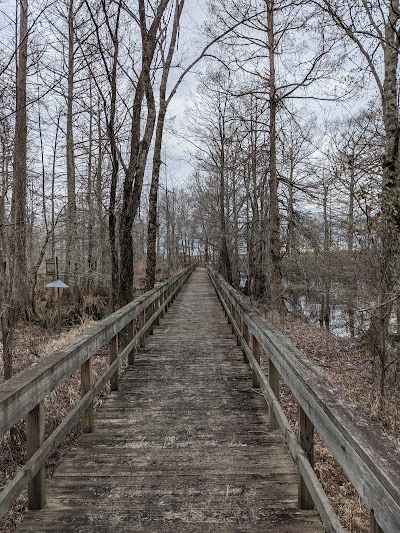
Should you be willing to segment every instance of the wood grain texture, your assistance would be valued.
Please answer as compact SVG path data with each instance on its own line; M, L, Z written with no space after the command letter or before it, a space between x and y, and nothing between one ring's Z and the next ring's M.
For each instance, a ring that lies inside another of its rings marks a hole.
M26 423L26 435L27 459L30 459L40 447L43 443L45 439L45 413L44 402L40 402L27 416ZM28 486L28 503L29 509L35 510L42 509L46 501L45 478L45 469L43 465L39 470L35 476L30 482Z
M165 290L170 294L172 285L176 287L188 277L194 267L188 267L182 272L162 283L156 288L147 292L130 303L107 317L77 337L71 342L0 385L0 437L22 419L37 405L70 376L81 367L83 363L98 351L142 312L148 308Z
M19 531L141 532L231 532L322 533L323 529L316 512L297 510L297 479L296 470L280 433L269 431L267 410L264 399L252 389L251 373L243 361L242 349L238 348L205 271L197 269L144 348L137 354L135 366L129 366L121 377L118 392L111 395L98 410L95 433L82 435L50 481L46 506L41 512L29 512Z
M252 335L256 337L260 344L310 420L350 480L369 510L373 511L376 522L385 533L392 533L400 531L400 450L394 446L384 434L381 428L345 397L340 390L326 379L318 368L314 365L283 335L272 327L243 300L239 293L210 268L210 275L218 291L220 291L228 309L233 309L232 313L240 315L242 320L246 322ZM300 457L299 468L304 479L308 467L296 450L296 447L290 444L291 437L285 426L284 416L279 413L280 407L269 385L264 382L264 376L251 352L248 357L261 382L261 387L280 422L279 423L294 457ZM315 492L313 486L308 486L309 492ZM238 336L238 328L232 325ZM312 476L307 476L310 481Z

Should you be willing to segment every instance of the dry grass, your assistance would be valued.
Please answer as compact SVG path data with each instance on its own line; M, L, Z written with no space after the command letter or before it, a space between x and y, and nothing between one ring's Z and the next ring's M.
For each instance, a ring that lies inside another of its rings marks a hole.
M378 412L377 384L373 374L372 361L365 358L360 341L356 339L338 338L323 329L290 316L282 317L272 314L268 314L267 320L290 339L312 362L320 367L327 379L334 383L339 389L369 417L379 423L386 435L396 444L400 445L400 407L398 402L400 387L398 382L388 387L384 411ZM317 434L315 444L315 470L343 525L348 533L367 533L369 529L369 514L358 495L327 447ZM297 402L287 387L282 386L282 405L294 430L297 430ZM263 368L267 373L267 362L266 357L263 362Z
M49 330L45 330L36 325L23 325L18 328L18 335L15 340L14 353L15 362L14 369L15 374L34 364L40 358L45 356L66 344L93 324L93 320L89 320L83 324L59 335ZM77 372L67 380L45 399L46 423L46 436L50 435L80 398L80 373ZM3 486L14 477L19 468L25 463L25 426L23 421L17 425L11 436L8 432L0 441L0 486ZM18 498L14 505L0 522L0 532L9 533L15 530L22 518L27 506L27 491L23 491ZM49 458L46 464L46 475L50 476L81 431L79 423L70 432L62 443ZM105 371L108 364L108 350L104 350L94 357L93 364L94 379ZM97 399L96 406L100 404L108 390L104 390L101 396ZM0 374L4 373L0 362Z

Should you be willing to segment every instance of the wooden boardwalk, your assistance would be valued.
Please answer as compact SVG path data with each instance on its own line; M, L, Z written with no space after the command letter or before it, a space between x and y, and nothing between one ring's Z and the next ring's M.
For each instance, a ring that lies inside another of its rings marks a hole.
M264 399L251 388L251 375L233 336L205 270L197 269L143 349L137 354L135 366L127 368L120 380L120 391L111 394L96 414L95 432L81 436L49 482L46 507L40 511L30 511L19 528L20 532L36 531L103 532L229 532L320 533L323 529L316 512L297 510L297 476L295 467L279 431L270 432L268 428L268 410Z

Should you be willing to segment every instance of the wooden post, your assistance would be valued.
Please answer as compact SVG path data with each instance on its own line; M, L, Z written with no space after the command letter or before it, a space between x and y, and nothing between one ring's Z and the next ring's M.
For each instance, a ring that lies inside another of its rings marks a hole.
M373 509L370 512L370 533L384 533L383 529L380 527L375 518Z
M82 397L93 388L92 356L87 361L82 364L81 369L81 395ZM93 419L93 400L83 414L81 419L81 423L83 432L92 432L94 426Z
M146 322L146 310L145 310L141 312L139 316L139 330L141 330L144 326ZM140 339L140 343L139 344L140 348L144 348L145 346L145 335L143 334Z
M168 300L170 296L171 292L171 286L169 286L166 291L166 299ZM171 304L169 300L165 308L165 312L167 312Z
M311 466L314 467L314 426L299 404L298 411L298 439L301 446L306 453ZM314 509L314 503L308 490L300 474L298 476L298 504L300 509Z
M242 319L242 332L244 339L244 340L248 347L250 347L249 336L249 332L248 325ZM245 349L243 347L243 360L245 363L249 363L248 359L246 355Z
M268 367L268 373L269 383L278 401L279 401L280 388L279 387L279 374L271 360L269 358ZM271 404L269 407L269 424L271 430L279 429L279 425L274 413Z
M162 307L165 301L165 292L163 292L160 296L160 307ZM160 318L161 320L164 316L164 309L162 309L160 313Z
M159 310L160 306L160 297L158 297L155 302L154 305L154 312L157 312ZM155 320L154 324L155 326L159 326L159 315Z
M44 402L42 401L33 409L27 414L26 423L26 433L27 455L27 459L30 459L43 443L45 439L45 425ZM28 505L29 509L34 510L42 509L46 501L45 478L45 466L43 465L28 485Z
M135 334L135 322L133 319L127 326L128 345L133 339ZM133 348L128 355L128 365L134 365L135 361L135 348Z
M151 319L154 313L154 302L150 304L147 309L147 321ZM154 322L152 322L148 330L148 334L150 335L153 335L154 329Z
M235 321L237 326L240 332L241 328L241 320L239 312L235 309ZM239 335L237 333L237 346L241 346L241 340Z
M259 365L260 363L260 345L258 341L253 334L252 341L253 354ZM260 387L260 383L258 378L254 371L253 370L252 379L252 385L255 389Z
M110 365L117 359L118 355L118 334L111 339L109 344L110 354ZM113 391L117 391L118 389L118 370L111 376L110 381L110 390Z
M229 305L231 313L232 319L232 333L235 333L234 322L235 324L236 318L234 306L232 302L231 302L227 305Z

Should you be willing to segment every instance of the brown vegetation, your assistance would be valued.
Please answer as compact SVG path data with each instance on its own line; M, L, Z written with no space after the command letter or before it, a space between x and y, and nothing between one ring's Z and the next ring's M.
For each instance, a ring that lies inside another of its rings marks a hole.
M379 410L379 400L373 361L365 356L361 339L337 338L326 330L289 315L283 317L269 312L266 319L283 333L315 364L321 369L326 377L342 390L345 396L363 410L364 413L379 423L386 434L395 444L400 445L400 410L398 400L400 392L400 379L388 386L384 411ZM369 529L369 515L360 498L324 443L317 434L315 444L315 470L343 525L349 533L367 533ZM293 428L297 429L297 403L287 387L282 386L282 405ZM268 361L264 358L264 372L268 372Z

